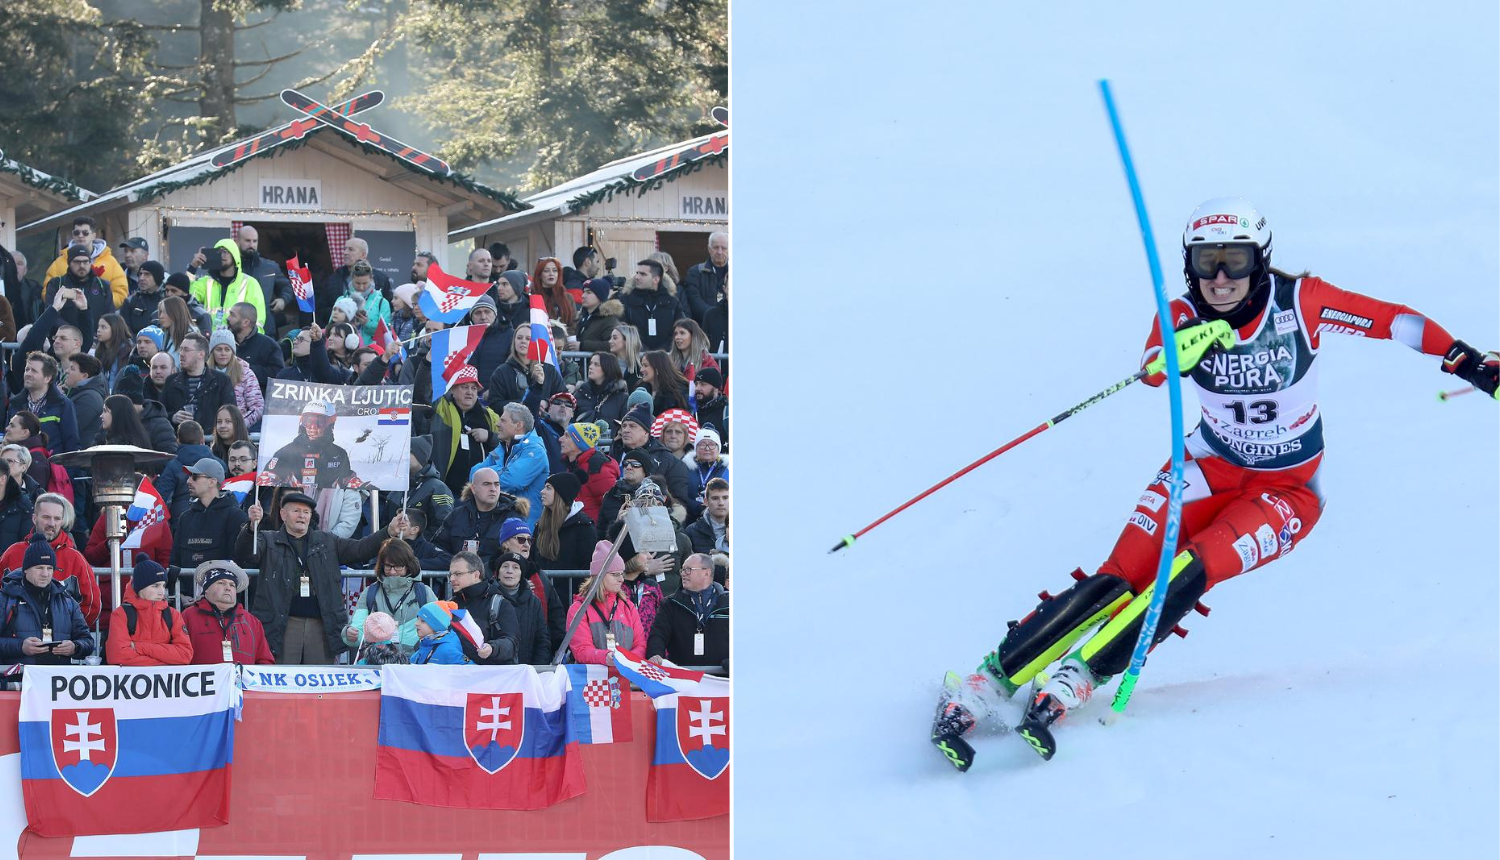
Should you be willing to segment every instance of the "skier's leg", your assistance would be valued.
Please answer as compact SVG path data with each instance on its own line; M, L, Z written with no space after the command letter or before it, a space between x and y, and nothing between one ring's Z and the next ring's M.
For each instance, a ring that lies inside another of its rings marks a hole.
M1002 643L983 660L980 670L994 680L1003 695L1008 697L1049 665L1059 659L1090 630L1106 620L1128 602L1133 593L1123 578L1107 574L1083 575L1081 571L1074 571L1075 585L1056 595L1043 594L1042 602L1020 622L1013 622Z

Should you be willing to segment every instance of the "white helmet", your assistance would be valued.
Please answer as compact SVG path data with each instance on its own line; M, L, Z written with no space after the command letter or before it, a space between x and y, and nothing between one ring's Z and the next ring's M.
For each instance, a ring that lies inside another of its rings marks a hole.
M1213 198L1200 204L1189 217L1183 232L1183 253L1184 275L1190 294L1196 301L1201 298L1197 292L1198 278L1194 271L1192 252L1194 246L1254 245L1254 257L1241 263L1249 270L1244 274L1230 273L1229 277L1252 277L1251 292L1244 307L1261 304L1259 299L1268 291L1272 234L1267 221L1249 201L1236 197ZM1205 303L1200 303L1200 311L1207 316L1213 315Z

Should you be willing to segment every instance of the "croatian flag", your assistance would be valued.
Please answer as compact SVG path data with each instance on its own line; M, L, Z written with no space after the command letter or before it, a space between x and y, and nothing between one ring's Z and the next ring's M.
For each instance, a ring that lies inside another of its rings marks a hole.
M453 808L527 810L542 809L583 793L586 787L578 744L567 732L565 704L570 679L566 672L554 672L544 681L531 666L386 665L383 669L374 798Z
M573 734L584 744L630 742L633 736L630 706L630 690L628 682L623 682L613 667L591 664L567 664L566 669L571 677L571 689L568 699L568 716Z
M436 263L430 263L427 270L427 279L418 299L419 306L428 319L434 319L446 324L458 323L490 288L491 284L469 281L444 273Z
M647 779L647 821L657 822L699 819L729 814L729 767L730 756L729 705L730 687L727 679L646 662L637 662L616 647L612 652L620 674L652 697L657 716L653 760Z
M49 837L160 832L228 824L234 728L233 703L235 688L232 664L160 668L28 666L23 678L19 717L21 780L29 831Z
M154 528L166 528L167 510L164 501L151 482L149 478L143 477L137 489L134 499L126 512L126 517L130 530L121 546L125 548L140 548L148 532Z
M381 407L378 413L378 425L385 426L405 426L410 424L410 407Z
M310 271L307 267L301 266L298 256L294 256L285 261L288 275L299 309L303 312L311 314L315 309L315 295Z
M235 496L237 503L243 503L246 497L255 490L257 478L257 472L252 472L229 478L223 485L224 490L231 493Z
M530 320L531 338L528 350L528 359L552 364L555 368L560 367L552 339L548 316L544 299L540 294L531 294L530 299Z
M469 359L481 341L484 331L484 326L470 325L446 329L432 334L430 354L433 403L445 393L450 380L459 368L469 363Z
M388 364L392 364L405 360L405 352L403 344L396 336L394 332L387 324L385 318L380 318L373 336L372 343L381 349Z

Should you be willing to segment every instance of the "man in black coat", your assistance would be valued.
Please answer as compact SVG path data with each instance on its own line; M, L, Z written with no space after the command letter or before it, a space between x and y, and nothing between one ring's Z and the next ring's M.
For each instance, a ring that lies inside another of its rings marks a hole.
M697 518L703 509L698 499L692 475L685 464L650 434L649 429L653 419L646 406L638 406L628 412L621 420L616 439L617 452L615 458L620 464L623 477L625 454L637 450L650 458L654 466L647 474L660 474L666 481L666 487L674 499L685 507L689 520Z
M277 334L279 320L277 316L296 301L288 278L274 261L261 257L258 252L258 232L254 226L242 225L236 237L236 242L240 250L241 260L240 268L245 275L257 281L262 289L266 311L266 319L260 322L264 324L265 334L274 339ZM262 381L267 377L257 374Z
M504 553L497 559L495 576L492 583L491 595L502 599L512 607L517 620L517 663L534 665L549 665L552 658L553 645L541 600L524 579L524 570L527 565L526 559L516 553Z
M168 378L163 386L161 400L175 426L192 419L205 428L214 428L218 411L222 406L236 404L230 380L223 372L206 365L208 340L200 334L192 333L184 337L179 347L180 370Z
M188 473L186 484L192 501L173 523L173 545L170 564L183 568L194 568L206 561L233 558L236 538L249 517L238 505L233 495L221 491L226 469L216 458L206 457L185 468Z
M643 348L649 350L670 350L672 346L673 328L675 321L689 315L670 281L664 281L664 269L658 261L648 259L638 262L633 280L621 293L620 299L624 307L624 322L637 327Z
M58 309L66 323L76 326L86 334L82 348L86 350L92 345L92 338L99 318L115 311L112 286L94 272L90 249L84 245L73 245L68 250L68 266L65 273L48 281L44 286L43 302L51 306L59 291L67 291L68 297Z
M454 600L460 609L466 610L482 632L484 643L478 650L476 662L486 665L508 665L517 663L517 638L520 628L514 606L496 594L492 598L491 585L486 576L484 564L477 554L465 551L454 555L449 566L449 580Z
M362 239L355 237L346 241L344 252L344 264L334 270L330 276L315 287L315 313L317 322L326 325L330 318L334 303L348 292L352 284L352 267L357 262L368 259L368 244ZM392 288L389 277L381 270L373 269L373 284L389 302ZM304 319L303 325L309 321Z
M480 298L469 312L469 323L485 327L480 342L471 355L468 363L478 371L478 379L488 381L498 367L505 362L510 355L514 330L508 318L499 318L494 298L487 294Z
M729 656L729 598L727 590L713 580L713 563L707 554L695 553L688 556L683 565L681 587L661 603L648 636L647 657L651 662L659 664L665 659L682 666L719 666L727 668Z
M690 267L684 278L681 287L693 318L701 324L705 322L707 313L718 301L728 275L729 235L724 232L714 232L708 237L709 260Z
M165 297L163 288L167 277L162 263L148 260L141 265L138 277L138 289L129 295L119 311L125 321L133 339L141 329L154 324L158 317L160 303Z
M268 334L261 334L258 330L258 313L254 305L247 302L240 302L231 307L226 317L226 325L236 342L235 351L237 357L245 360L255 374L263 395L269 380L284 368L284 360L279 344Z

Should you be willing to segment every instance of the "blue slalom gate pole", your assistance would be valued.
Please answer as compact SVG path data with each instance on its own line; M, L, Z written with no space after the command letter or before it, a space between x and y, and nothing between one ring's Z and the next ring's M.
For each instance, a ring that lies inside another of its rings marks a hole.
M1177 350L1173 347L1175 336L1171 327L1169 302L1163 287L1163 276L1140 186L1108 80L1101 79L1099 85L1132 197L1151 274L1165 359L1171 414L1172 451L1167 516L1161 553L1153 592L1131 660L1114 697L1110 716L1114 717L1124 712L1133 693L1160 619L1169 583L1171 567L1180 528L1184 458L1184 430L1182 416L1182 397Z

